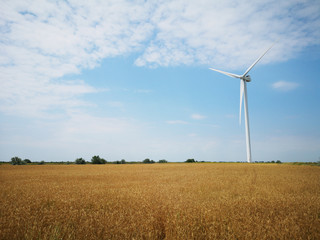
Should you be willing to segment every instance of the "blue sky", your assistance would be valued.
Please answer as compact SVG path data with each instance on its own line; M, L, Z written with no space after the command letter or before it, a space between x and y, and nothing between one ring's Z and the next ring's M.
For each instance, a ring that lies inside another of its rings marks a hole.
M244 124L239 125L239 81L209 70L209 66L241 75L269 46L278 40L276 44L250 73L252 80L248 85L248 93L253 161L318 161L320 156L320 27L320 2L316 0L215 1L211 0L191 1L83 1L1 1L0 24L0 161L9 161L11 157L17 156L35 161L71 161L80 156L89 161L93 155L99 155L109 161L124 159L128 161L140 161L146 158L157 160L184 161L189 157L201 161L246 161L245 136Z

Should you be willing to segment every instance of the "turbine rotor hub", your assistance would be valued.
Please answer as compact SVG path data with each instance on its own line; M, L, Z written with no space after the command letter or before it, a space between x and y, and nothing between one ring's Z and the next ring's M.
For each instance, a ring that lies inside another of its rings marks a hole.
M247 82L251 82L251 79L250 75L247 75L242 78Z

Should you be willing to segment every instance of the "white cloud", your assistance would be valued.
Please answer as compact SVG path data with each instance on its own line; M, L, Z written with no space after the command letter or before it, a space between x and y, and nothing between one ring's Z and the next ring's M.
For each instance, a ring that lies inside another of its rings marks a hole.
M70 82L62 80L66 74L79 74L82 69L96 67L102 59L132 52L141 47L141 44L151 32L152 26L144 20L148 17L148 4L139 4L126 1L109 1L102 4L96 1L84 2L77 1L61 2L37 1L9 1L2 5L0 12L1 37L0 50L0 80L1 86L0 95L1 111L10 114L41 116L44 112L53 108L70 109L88 104L78 99L80 95L98 91L86 83L79 81Z
M268 0L254 2L233 0L221 1L202 0L196 1L167 0L156 2L113 0L104 2L71 0L67 2L37 1L7 1L2 4L0 11L0 74L0 95L1 111L10 114L34 114L38 116L52 108L69 108L80 107L87 104L79 99L80 95L97 91L87 83L80 82L66 83L62 80L68 74L79 74L84 69L97 67L103 59L138 52L135 65L152 67L163 66L201 64L225 68L238 68L245 69L267 47L274 41L280 38L280 42L267 55L261 62L279 61L289 59L309 45L319 44L320 6L316 0L305 1L297 0L288 1Z
M206 116L198 114L193 114L192 113L191 118L197 120L201 120L206 118Z
M299 85L298 83L285 81L280 81L273 83L272 86L274 89L281 91L290 91L296 89Z
M152 16L151 21L155 27L155 35L141 57L136 60L137 65L165 66L183 64L203 64L227 68L244 68L250 64L268 47L277 39L282 39L272 51L263 60L264 62L285 60L293 56L308 44L319 44L320 31L318 29L320 22L319 14L320 10L317 1L302 2L298 0L290 1L267 0L263 1L215 1L201 0L199 1L166 1L159 5ZM295 14L290 13L294 10Z
M8 114L33 117L48 117L48 111L56 109L62 109L66 110L70 108L89 106L90 104L78 98L80 95L99 92L98 90L88 85L82 81L68 81L58 82L54 81L50 82L47 80L36 78L38 77L32 78L27 76L21 76L21 81L15 81L13 80L4 82L4 86L0 92L0 97L1 101L0 110ZM17 73L15 77L20 77L21 73Z

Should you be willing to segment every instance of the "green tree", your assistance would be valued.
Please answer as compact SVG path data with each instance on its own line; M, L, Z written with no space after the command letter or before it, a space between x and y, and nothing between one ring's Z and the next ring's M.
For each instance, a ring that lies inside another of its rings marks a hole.
M196 161L193 159L188 159L184 162L189 163L194 163Z
M123 158L122 160L118 160L113 163L117 164L125 164L126 162Z
M94 164L105 164L107 161L104 159L99 157L99 155L95 156L93 156L91 160L91 163Z
M25 165L26 163L24 161L23 162L21 158L17 157L12 157L11 160L11 164L14 165Z
M82 158L78 158L75 160L75 164L86 164L86 161Z
M167 160L162 159L162 160L157 161L160 163L167 163Z
M32 160L27 159L24 159L23 161L28 164L29 163L30 165L31 161Z
M103 158L101 158L100 162L101 160L101 164L106 164L108 162Z
M153 160L148 159L150 158L145 158L147 159L143 160L143 163L150 164L151 163L155 163L155 161Z

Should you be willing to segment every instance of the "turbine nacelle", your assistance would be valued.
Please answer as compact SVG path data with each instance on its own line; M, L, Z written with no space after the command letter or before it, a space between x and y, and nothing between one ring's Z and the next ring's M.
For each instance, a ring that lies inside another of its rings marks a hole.
M250 75L247 75L241 78L247 82L251 82L251 78Z

